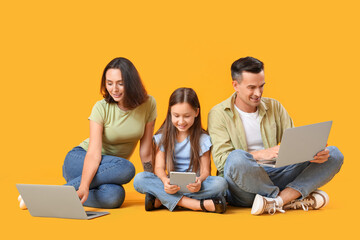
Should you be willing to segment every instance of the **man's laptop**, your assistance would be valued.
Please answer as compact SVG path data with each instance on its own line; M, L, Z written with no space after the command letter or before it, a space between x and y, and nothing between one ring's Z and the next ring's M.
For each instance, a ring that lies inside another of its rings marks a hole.
M315 155L319 152L325 149L330 131L332 125L332 121L325 122L314 124L293 128L285 129L280 146L280 147L277 159L267 160L263 160L257 161L260 165L272 167L276 168L307 161L313 160Z
M110 214L107 212L99 212L85 211L75 190L73 186L42 185L23 184L15 184L31 215L37 217L51 217L60 218L83 219L90 219L98 217L103 215Z

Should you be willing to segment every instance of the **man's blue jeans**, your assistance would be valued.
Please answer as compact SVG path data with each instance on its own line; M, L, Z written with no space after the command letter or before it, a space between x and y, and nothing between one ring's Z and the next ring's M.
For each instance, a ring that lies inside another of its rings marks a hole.
M286 188L292 188L301 193L301 199L306 197L313 191L330 181L340 169L343 163L344 156L335 146L328 147L330 155L329 159L325 162L320 164L316 163L306 162L301 163L278 168L266 167L262 167L254 160L252 155L242 150L235 150L231 152L226 161L224 169L224 176L228 183L227 199L229 203L234 206L251 207L256 194L268 197L274 198L278 196L279 192Z
M128 183L135 176L135 169L132 163L125 159L118 157L107 155L103 155L98 169L90 185L90 189L88 198L84 205L86 206L100 208L117 208L121 206L125 197L125 192L122 185ZM67 183L66 185L74 186L77 191L80 185L82 172L85 156L87 152L81 147L77 146L68 153L65 159L63 167L63 176Z
M207 199L215 197L224 196L226 192L227 188L227 183L225 179L221 177L209 176L202 184L201 188L198 192L194 193L181 193L169 194L164 191L164 186L161 180L155 174L148 172L141 172L136 175L134 179L134 186L135 190L143 194L150 193L161 201L161 203L171 211L173 211L177 204L183 196L200 200L203 199Z

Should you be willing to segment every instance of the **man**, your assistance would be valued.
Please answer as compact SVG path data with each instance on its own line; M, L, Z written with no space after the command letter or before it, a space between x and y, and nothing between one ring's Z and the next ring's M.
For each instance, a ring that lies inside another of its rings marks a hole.
M263 167L258 164L257 160L270 160L278 155L280 141L285 130L294 126L292 120L283 106L276 100L269 98L262 98L265 83L263 62L251 57L244 57L234 62L231 67L232 82L235 92L231 97L211 109L208 118L208 130L213 144L212 151L213 159L218 170L218 175L225 177L229 185L227 196L229 204L236 206L248 207L252 206L251 213L257 215L264 213L273 214L277 211L283 212L287 209L318 209L326 205L329 201L328 195L323 191L317 189L330 181L340 169L343 162L343 154L335 147L328 147L316 155L313 160L293 165L277 168Z

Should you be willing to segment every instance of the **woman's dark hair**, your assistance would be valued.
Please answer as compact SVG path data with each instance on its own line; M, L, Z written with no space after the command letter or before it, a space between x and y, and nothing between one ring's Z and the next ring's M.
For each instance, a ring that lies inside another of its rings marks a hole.
M159 146L163 146L165 154L167 170L169 172L174 170L174 147L178 130L176 128L173 124L171 118L171 107L179 103L188 103L194 110L196 113L199 109L199 114L195 119L193 125L189 129L190 140L191 148L191 157L189 166L187 171L197 172L200 166L200 158L199 154L200 148L200 140L201 134L207 132L202 128L201 119L200 108L200 104L197 96L194 90L190 88L179 88L174 91L170 97L166 119L165 120L156 134L161 133L162 135L160 142L156 150L158 150Z
M125 58L120 57L114 59L108 63L103 72L102 77L101 83L101 87L100 91L107 103L115 103L114 99L110 95L106 88L106 72L110 69L119 69L121 72L124 88L123 106L128 109L133 109L145 102L148 98L147 92L143 85L140 77L137 70L131 61Z

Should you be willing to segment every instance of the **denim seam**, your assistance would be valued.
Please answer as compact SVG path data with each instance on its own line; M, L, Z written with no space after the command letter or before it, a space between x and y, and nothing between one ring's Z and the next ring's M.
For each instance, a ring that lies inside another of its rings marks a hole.
M79 181L78 179L75 183L75 184L70 185L76 187L74 185L80 185L81 179L81 177ZM74 180L70 180L67 184L72 181ZM78 190L77 188L76 190Z
M96 175L101 174L108 171L109 170L111 170L119 166L115 165L114 166L110 166L106 168L101 170L102 171L97 172Z
M84 156L80 156L80 154L85 154L83 153L87 154L86 153L85 149L84 151L80 150L75 150L77 151L72 150L66 155L69 156L78 158L82 158Z
M101 192L106 191L108 188L107 184L104 184L100 185L98 188L97 186L97 190ZM99 187L102 186L101 189Z
M110 184L115 185L122 186L122 185L111 183L104 183L106 184L102 184L96 188L98 191L103 191L101 192L108 190L109 188L108 184L109 185ZM101 189L99 188L101 185Z

